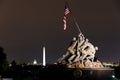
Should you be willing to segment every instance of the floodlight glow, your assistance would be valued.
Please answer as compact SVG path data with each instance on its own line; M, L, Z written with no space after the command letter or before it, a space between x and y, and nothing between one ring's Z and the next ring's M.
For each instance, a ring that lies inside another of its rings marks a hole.
M112 75L112 78L115 78L115 75Z

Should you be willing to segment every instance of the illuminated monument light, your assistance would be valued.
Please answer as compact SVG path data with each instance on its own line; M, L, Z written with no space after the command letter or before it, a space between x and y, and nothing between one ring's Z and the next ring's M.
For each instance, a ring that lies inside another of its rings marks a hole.
M45 46L43 46L43 66L46 66L46 61L45 50Z

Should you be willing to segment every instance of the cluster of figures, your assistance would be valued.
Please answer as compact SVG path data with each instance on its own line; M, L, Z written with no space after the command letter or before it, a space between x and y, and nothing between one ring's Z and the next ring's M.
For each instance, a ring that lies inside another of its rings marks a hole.
M98 47L96 47L90 43L88 39L87 40L81 32L78 36L79 37L73 37L73 39L70 45L67 50L67 51L62 57L58 59L58 63L67 64L65 63L70 64L72 64L77 62L81 62L79 63L83 64L87 61L92 62L94 62L95 58L95 54L98 49Z

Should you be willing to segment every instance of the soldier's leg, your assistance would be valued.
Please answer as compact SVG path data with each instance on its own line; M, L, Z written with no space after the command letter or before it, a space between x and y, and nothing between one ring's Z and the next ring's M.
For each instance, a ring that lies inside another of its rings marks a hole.
M76 55L72 55L68 60L69 63L73 63L71 62Z
M76 62L80 60L80 52L77 52L77 55L73 62Z
M85 58L86 58L87 54L82 54L82 56L80 58L82 62L82 65Z
M93 63L94 59L94 55L91 55L88 57L87 58L92 60Z

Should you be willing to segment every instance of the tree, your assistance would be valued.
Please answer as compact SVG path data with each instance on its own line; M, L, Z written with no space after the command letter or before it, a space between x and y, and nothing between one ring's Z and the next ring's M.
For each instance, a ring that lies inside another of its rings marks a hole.
M4 51L2 47L0 47L0 73L4 72L8 67L8 63L6 53L5 55Z
M15 60L14 59L11 63L11 64L14 68L17 64Z

